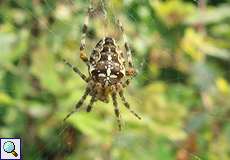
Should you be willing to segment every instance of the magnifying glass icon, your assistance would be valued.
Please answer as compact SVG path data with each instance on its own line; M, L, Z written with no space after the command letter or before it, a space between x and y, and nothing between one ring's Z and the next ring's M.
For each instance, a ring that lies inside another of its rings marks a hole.
M13 142L9 141L8 141L3 144L3 148L5 152L13 154L16 158L18 155L15 150L15 146Z

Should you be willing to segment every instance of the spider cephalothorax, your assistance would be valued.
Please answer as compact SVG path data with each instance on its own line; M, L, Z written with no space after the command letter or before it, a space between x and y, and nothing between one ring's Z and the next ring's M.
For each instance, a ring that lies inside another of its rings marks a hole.
M117 92L122 100L122 101L126 108L138 118L141 119L134 111L130 109L130 105L126 100L123 93L123 88L127 87L129 83L131 77L135 76L135 70L133 67L131 53L124 31L122 24L118 20L118 25L123 35L123 39L127 57L127 65L122 51L118 46L114 38L109 37L105 37L98 42L92 51L89 60L84 52L85 48L85 41L87 29L89 18L93 9L90 7L88 10L88 16L86 16L82 31L83 33L80 48L80 58L85 62L88 67L89 75L88 77L81 73L79 69L66 61L64 62L69 66L78 74L79 74L84 81L88 83L84 94L75 107L76 109L68 114L65 119L65 120L71 115L79 108L81 107L84 101L88 95L92 96L89 104L87 107L87 112L91 111L93 103L98 100L105 102L109 102L109 96L111 95L113 101L114 109L118 121L119 127L121 130L120 117L117 100Z

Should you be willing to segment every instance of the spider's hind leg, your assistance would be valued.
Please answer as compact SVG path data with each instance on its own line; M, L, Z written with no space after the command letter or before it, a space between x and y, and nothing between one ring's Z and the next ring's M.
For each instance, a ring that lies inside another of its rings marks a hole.
M126 74L127 76L131 76L131 77L136 75L136 71L133 66L131 51L131 50L129 46L126 34L124 33L124 29L122 24L118 18L117 21L118 27L119 27L122 34L123 39L124 43L124 45L126 52L128 64L128 69L126 70Z
M85 52L86 40L86 36L88 28L89 20L90 16L93 11L93 9L91 5L90 5L88 9L87 14L85 17L84 22L82 29L82 34L80 44L80 58L85 62L88 67L89 65L89 61L87 56Z
M124 105L133 115L139 119L141 119L141 118L136 112L131 109L129 104L125 98L122 90L119 92L119 96L120 96L122 101Z

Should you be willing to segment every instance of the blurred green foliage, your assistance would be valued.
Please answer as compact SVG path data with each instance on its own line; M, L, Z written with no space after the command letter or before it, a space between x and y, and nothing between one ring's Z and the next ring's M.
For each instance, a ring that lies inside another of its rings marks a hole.
M122 115L123 131L118 131L112 104L97 103L90 114L85 113L85 107L79 112L73 115L66 124L62 125L63 118L72 109L83 93L86 84L62 62L60 58L65 58L78 66L86 74L88 69L79 59L79 45L85 13L90 1L76 0L7 0L0 0L0 137L21 137L23 141L23 152L25 160L43 160L47 159L66 160L159 160L230 160L230 154L230 47L230 0L219 1L215 0L168 0L164 1L156 0L110 0L106 2L107 20L100 13L90 23L86 49L88 54L99 39L106 35L115 36L121 46L120 33L114 22L115 17L119 17L125 28L133 53L134 60L138 73L126 91L126 96L132 107L144 118L140 121L136 119L119 103Z

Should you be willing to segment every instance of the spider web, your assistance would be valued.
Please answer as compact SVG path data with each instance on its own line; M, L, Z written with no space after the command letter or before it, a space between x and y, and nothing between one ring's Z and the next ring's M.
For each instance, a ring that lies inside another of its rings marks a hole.
M65 159L69 159L68 156L68 152L72 153L71 152L71 151L66 150L67 146L63 139L63 135L66 131L66 130L71 132L73 127L66 124L63 124L58 127L58 131L53 134L54 138L49 140L44 146L40 147L40 151L30 157L33 159L37 160L41 159L40 155L43 155L42 159L50 159L49 155L58 154L62 155L61 154L60 152L66 152L62 158ZM146 76L144 73L146 69L151 70L151 69L148 62L149 60L145 57L140 55L137 59L135 54L134 53L133 58L134 62L139 74L136 79L141 79L143 82L143 84L138 84L138 82L134 80L134 82L133 80L134 86L141 85L148 82L148 81L151 77ZM164 81L168 83L179 83L183 81L184 80L184 76L180 75L173 76L173 78L167 75L169 73L166 71L162 71L162 77L165 77ZM112 6L107 6L109 7L105 10L106 15L109 15L106 19L107 26L110 26L112 22L110 20L116 19L115 13L116 9ZM113 142L114 141L122 146L122 141L123 139L134 135L129 133L128 134L124 133L126 131L120 133L116 133L113 138L114 138ZM21 6L19 1L17 4L18 5L29 15L35 19L39 18L28 8L22 5ZM127 16L128 14L127 20L131 21L131 25L135 25L138 21L132 13L128 11ZM54 37L58 37L58 32L52 29L53 28L47 25L46 27L48 32ZM54 11L55 9L50 3L48 0L44 0L45 5L49 8L50 11ZM78 3L72 0L65 0L65 3L73 5L74 5ZM194 159L201 160L201 158L197 155L195 155L192 153L188 155L190 156ZM65 26L69 26L73 25L67 22L63 21L60 20L59 23L61 23ZM80 28L81 24L74 24L75 29L79 32L80 32ZM82 10L84 10L88 7L89 1L83 5L86 7ZM135 46L134 42L136 42L129 39L131 44L131 46ZM138 147L144 148L145 147L143 143L141 143ZM103 32L106 36L106 32L107 34L106 28L103 28ZM50 146L55 146L55 150L50 150ZM15 92L11 90L7 90L8 93L12 93ZM134 51L138 51L138 49L133 47L132 48ZM128 4L130 4L128 0L124 2ZM209 75L204 75L209 79L210 79ZM141 106L141 102L138 102L138 106ZM213 115L209 115L211 119ZM177 92L180 92L179 88ZM44 153L48 151L50 153ZM74 130L74 131L79 132L79 131ZM108 8L110 9L108 12ZM90 45L93 46L93 44Z

